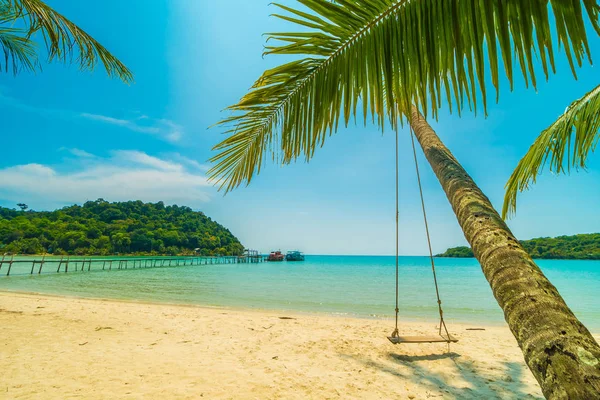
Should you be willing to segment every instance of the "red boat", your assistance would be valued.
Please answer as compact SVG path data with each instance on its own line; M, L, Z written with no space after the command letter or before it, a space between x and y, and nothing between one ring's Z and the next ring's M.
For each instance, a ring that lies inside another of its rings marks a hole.
M281 251L274 251L270 253L266 260L266 261L277 262L284 261L285 257L282 253Z

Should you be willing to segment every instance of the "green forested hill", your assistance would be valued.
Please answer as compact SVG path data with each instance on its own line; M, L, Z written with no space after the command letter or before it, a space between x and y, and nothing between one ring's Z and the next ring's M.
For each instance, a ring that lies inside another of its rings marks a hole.
M161 202L153 204L136 201L111 203L100 199L96 201L88 201L83 206L75 205L49 212L21 211L0 207L0 253L27 254L38 254L42 253L86 255L131 254L193 254L196 248L201 255L236 255L242 253L243 247L237 238L228 230L200 212L196 212L186 206L166 206ZM19 204L23 208L27 208L25 204Z
M593 234L582 234L570 236L562 236L554 238L537 238L529 240L521 241L521 243L525 249L533 258L544 259L574 259L593 260L600 259L600 233ZM473 253L470 247L461 246L449 249L444 253L438 255L438 257L473 257Z

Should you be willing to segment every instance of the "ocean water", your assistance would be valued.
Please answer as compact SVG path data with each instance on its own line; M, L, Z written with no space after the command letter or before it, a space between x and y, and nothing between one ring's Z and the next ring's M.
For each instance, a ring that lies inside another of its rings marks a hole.
M9 277L4 276L6 265L0 272L0 290L22 291L83 297L121 299L143 301L274 310L283 310L364 317L393 317L395 297L395 257L381 256L307 256L305 262L209 265L85 272L51 273L29 276L31 266L13 269ZM448 322L503 323L503 315L475 259L435 259L445 317ZM538 264L564 297L567 303L584 324L596 333L600 330L600 261L539 260ZM400 302L400 319L436 321L438 314L431 270L428 257L401 257L399 282Z

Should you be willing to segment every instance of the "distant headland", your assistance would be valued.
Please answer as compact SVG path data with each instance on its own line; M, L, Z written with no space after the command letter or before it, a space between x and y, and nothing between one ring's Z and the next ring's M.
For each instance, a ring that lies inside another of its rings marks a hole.
M537 238L521 241L520 242L525 249L533 258L540 259L563 259L586 260L600 260L600 233L594 233L592 234L581 234L570 236L561 236L553 238ZM445 252L435 257L470 258L474 257L471 247L461 246L449 249Z
M152 203L145 203L141 201L109 202L101 199L78 205L69 206L53 211L31 211L25 203L19 203L20 210L0 207L0 253L26 254L85 255L137 254L142 255L172 255L195 254L206 256L217 255L241 255L245 248L230 231L202 213L185 206L166 205L162 202Z

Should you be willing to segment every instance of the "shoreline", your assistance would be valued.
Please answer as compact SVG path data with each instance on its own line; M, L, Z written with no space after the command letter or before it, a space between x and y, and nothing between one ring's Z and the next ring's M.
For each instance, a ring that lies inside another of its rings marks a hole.
M159 301L153 301L132 299L84 296L50 293L28 291L10 290L4 288L0 290L0 296L7 295L22 295L26 297L43 297L68 299L130 304L165 306L214 310L265 313L273 313L277 312L300 316L343 318L362 320L387 321L391 323L395 320L392 313L388 316L375 315L371 314L367 315L337 312L313 311L305 311L292 309L276 308L242 307L234 306L199 304L194 303ZM408 323L438 323L440 319L434 318L407 318L400 315L399 320ZM494 328L507 326L504 320L495 322L487 320L476 323L477 326ZM449 318L445 317L447 324L467 325L471 325L475 324L475 320L465 320Z

